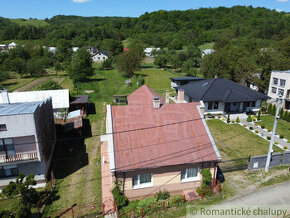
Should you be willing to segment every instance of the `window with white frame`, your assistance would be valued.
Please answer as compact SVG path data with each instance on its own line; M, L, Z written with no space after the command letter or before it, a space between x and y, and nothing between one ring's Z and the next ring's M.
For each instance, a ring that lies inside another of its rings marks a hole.
M278 92L279 97L280 95L283 96L284 94L284 89L279 89Z
M278 78L273 77L273 83L274 85L278 85Z
M199 180L199 168L187 168L189 169L185 169L181 171L181 182L184 182L195 181Z
M276 95L277 89L278 88L273 87L272 88L272 93L275 93Z
M152 178L152 174L150 173L146 173L148 174L141 174L133 176L132 180L132 184L133 188L140 188L149 187L153 185Z
M280 85L281 87L285 87L286 81L287 80L281 79L280 80Z

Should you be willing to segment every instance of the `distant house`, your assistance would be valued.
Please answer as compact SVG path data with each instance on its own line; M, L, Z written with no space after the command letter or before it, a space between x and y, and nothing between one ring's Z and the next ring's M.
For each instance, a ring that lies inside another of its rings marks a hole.
M92 56L98 52L98 49L92 46L87 46L86 49Z
M177 95L177 101L186 102L190 102L203 101L205 106L205 113L217 114L230 113L257 112L258 112L263 100L267 100L269 97L266 95L255 91L245 86L229 80L222 78L218 78L206 79L200 78L202 79L196 79L191 81L186 84L175 87ZM179 78L171 78L172 81Z
M21 172L25 175L34 174L37 181L44 182L49 171L49 168L55 144L55 130L52 105L51 99L47 99L43 101L26 102L18 103L9 103L9 98L6 92L1 91L1 96L7 101L0 104L0 189L11 181Z
M109 53L106 51L104 51L98 50L92 57L93 62L103 62L105 60L109 58Z
M78 47L72 47L72 51L75 52L80 48Z
M155 55L153 55L153 52L159 52L160 50L160 48L146 48L144 51L145 56L150 57L155 57Z
M198 198L195 188L201 187L202 177L200 173L201 169L210 169L213 181L216 177L217 169L217 164L220 160L220 155L202 114L202 105L198 102L186 104L170 104L157 93L145 85L144 85L128 96L128 105L122 106L113 106L107 105L107 135L102 137L103 142L108 144L108 162L103 162L103 164L109 167L112 178L112 181L121 182L121 188L124 194L131 200L152 196L157 192L161 190L166 190L173 194L185 194L187 199Z
M202 51L202 57L205 57L203 56L211 54L216 51L213 49L206 49Z
M14 42L12 42L8 45L8 49L12 49L16 48L16 47L18 44Z
M10 103L31 102L40 101L44 101L49 98L53 99L52 100L52 104L53 110L55 113L62 112L69 109L69 90L67 89L63 89L59 90L51 90L35 91L17 92L13 92L8 94ZM3 96L0 96L0 103L3 103L7 100L3 98Z
M198 77L173 77L175 78L170 78L171 80L171 88L175 88L186 84L190 82L191 81L201 80L204 78Z
M48 51L51 53L55 54L56 52L56 47L48 47Z
M290 70L288 71L272 71L271 75L270 82L268 90L268 94L271 98L271 100L269 100L269 102L274 103L277 98L281 95L283 99L284 99L283 104L284 109L289 110L290 110Z
M8 48L9 47L5 44L0 44L0 50L7 50Z

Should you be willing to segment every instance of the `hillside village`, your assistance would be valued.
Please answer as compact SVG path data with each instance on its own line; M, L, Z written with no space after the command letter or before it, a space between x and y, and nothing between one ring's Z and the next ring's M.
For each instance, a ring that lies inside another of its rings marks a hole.
M290 181L290 28L290 18L289 13L259 8L235 6L229 9L224 7L181 11L160 11L142 14L139 18L57 16L43 20L10 19L0 17L0 176L0 217L181 217L187 214L186 207L194 205L217 205L252 194L256 194ZM214 18L219 16L224 17L218 21ZM289 199L282 199L285 206ZM14 28L14 35L9 33Z

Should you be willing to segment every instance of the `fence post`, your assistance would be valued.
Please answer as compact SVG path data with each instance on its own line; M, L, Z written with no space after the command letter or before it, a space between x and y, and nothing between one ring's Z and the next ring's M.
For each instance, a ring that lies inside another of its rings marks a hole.
M202 189L202 200L204 197L204 189Z
M116 207L117 209L116 205L116 202L114 200L114 212L116 212Z
M165 210L165 201L163 201L163 210Z
M105 215L105 206L103 202L102 205L102 214Z
M143 218L144 216L144 208L142 208L141 211L141 217Z
M219 184L219 194L221 191L221 184Z
M186 200L185 195L183 195L183 201L185 204Z
M71 208L72 212L72 217L74 218L74 211L73 207Z

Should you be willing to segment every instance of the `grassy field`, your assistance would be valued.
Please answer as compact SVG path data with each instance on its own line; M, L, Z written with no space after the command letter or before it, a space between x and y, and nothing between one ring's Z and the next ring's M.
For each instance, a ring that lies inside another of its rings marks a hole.
M202 51L206 49L213 49L214 43L215 42L210 42L212 43L206 43L202 45L199 46L200 50Z
M213 119L211 120L207 120L207 123L217 145L218 149L221 154L223 160L226 160L239 158L243 158L247 157L251 155L256 155L267 154L268 150L269 142L265 140L237 124L228 125L217 119ZM274 145L274 151L282 151L275 146Z
M286 139L290 140L290 123L283 120L278 120L277 128L276 131L278 135L283 135ZM274 120L274 116L270 115L263 115L265 116L261 116L261 121L257 123L259 123L259 125L264 125L266 129L273 129Z
M10 92L14 91L34 81L36 79L34 78L15 78L13 79L9 79L1 82L0 84Z
M12 21L20 25L31 25L37 27L41 27L49 25L50 24L43 20L26 19L9 19Z

